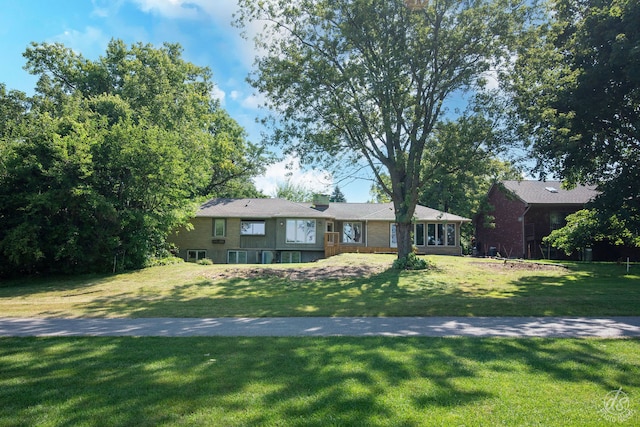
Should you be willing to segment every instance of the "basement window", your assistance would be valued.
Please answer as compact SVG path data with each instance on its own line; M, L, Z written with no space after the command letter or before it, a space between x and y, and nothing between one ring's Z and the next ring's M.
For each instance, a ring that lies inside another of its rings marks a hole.
M205 250L187 250L187 262L197 262L207 257L207 251Z

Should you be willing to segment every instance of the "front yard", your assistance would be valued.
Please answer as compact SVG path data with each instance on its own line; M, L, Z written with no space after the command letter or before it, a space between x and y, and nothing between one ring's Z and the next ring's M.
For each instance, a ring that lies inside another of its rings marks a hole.
M640 340L431 338L91 338L0 338L0 426L121 425L152 426L264 425L269 426L397 426L502 425L589 426L632 425L640 424ZM350 254L307 265L242 266L206 266L187 264L152 268L120 275L27 279L0 284L0 312L2 316L203 317L232 316L397 316L461 315L466 316L537 315L604 316L640 315L640 276L635 265L628 275L624 266L612 264L571 264L566 267L457 257L430 257L431 270L418 272L389 271L394 256Z
M241 266L181 264L159 267L118 275L27 279L5 283L0 286L0 312L4 316L95 317L234 317L301 316L617 316L640 315L640 266L634 265L628 274L624 265L569 263L566 267L525 262L442 256L429 257L432 268L425 271L389 271L394 256L388 255L344 254L311 264L259 266L246 264Z

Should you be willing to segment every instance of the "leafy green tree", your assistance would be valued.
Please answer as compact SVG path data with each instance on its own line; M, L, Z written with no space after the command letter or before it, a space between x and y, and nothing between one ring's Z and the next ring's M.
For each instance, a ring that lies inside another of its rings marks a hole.
M336 186L333 192L330 197L330 202L339 203L343 203L347 202L345 195L342 192L339 187L340 186Z
M212 85L210 71L181 60L179 45L165 45L159 49L139 44L127 49L121 41L111 41L106 56L92 62L59 44L33 44L25 53L28 70L39 76L35 96L29 100L1 88L2 104L0 123L23 123L1 133L3 160L0 178L0 273L59 271L65 272L102 271L143 266L149 258L164 253L168 232L186 221L203 196L229 193L234 189L251 192L246 183L263 165L262 152L247 142L245 132L210 96Z
M97 143L97 130L75 99L75 106L68 105L65 117L52 117L47 114L29 116L25 132L21 136L20 141L13 144L6 165L6 172L0 179L0 251L2 258L0 273L50 271L76 271L89 264L103 265L105 253L108 258L113 251L108 235L116 229L114 219L115 211L110 203L93 189L91 184L92 168L91 148Z
M544 174L551 172L569 184L579 183L596 185L602 194L597 198L595 207L609 216L615 215L626 231L640 237L640 152L640 54L640 3L635 0L557 0L552 2L548 19L539 26L530 48L521 52L518 57L514 90L517 111L522 120L519 124L523 137L531 140L533 152L538 161L537 170Z
M615 245L622 245L629 244L634 238L626 227L624 223L620 222L617 216L607 216L606 212L601 212L596 209L583 209L567 216L565 226L559 229L554 230L547 236L543 239L543 243L548 244L563 251L567 255L571 255L574 253L581 253L586 249L592 247L595 243L604 242Z
M405 258L411 251L411 222L419 196L420 189L428 178L424 175L423 160L432 155L433 132L442 115L444 102L454 94L467 90L482 90L487 72L498 67L508 67L513 47L528 18L528 9L525 4L505 0L467 1L437 1L408 6L401 0L304 0L297 2L286 0L240 0L239 26L247 26L256 21L266 25L256 40L261 55L257 60L257 70L250 79L253 85L266 95L268 107L275 112L273 141L282 145L286 152L298 154L308 163L326 160L333 164L338 157L343 164L364 162L368 165L380 186L393 202L396 214L399 258ZM383 181L383 174L388 174L390 182Z
M436 126L433 133L432 154L423 161L423 174L428 178L420 190L419 203L442 211L472 218L478 211L491 185L498 181L506 179L520 179L521 173L512 161L500 159L500 155L510 144L506 142L509 138L502 129L502 123L497 110L493 119L490 115L464 114L456 120L443 121Z

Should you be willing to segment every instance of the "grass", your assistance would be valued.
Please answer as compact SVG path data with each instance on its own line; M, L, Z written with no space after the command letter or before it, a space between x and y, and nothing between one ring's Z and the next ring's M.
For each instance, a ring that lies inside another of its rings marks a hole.
M0 426L54 426L133 425L244 426L249 425L324 426L329 425L374 426L463 425L467 426L504 425L587 426L638 425L640 421L640 340L372 338L333 338L1 338L0 346ZM604 408L608 393L620 389L626 394L629 413L615 407Z
M219 278L230 266L183 264L151 268L139 271L115 275L26 279L8 282L0 286L0 312L3 316L92 317L148 317L321 316L615 316L640 315L640 275L635 265L629 274L621 265L569 263L567 268L541 268L537 264L505 263L484 259L430 256L431 270L418 272L386 270L373 276L333 279L293 280L269 274L263 277L241 277ZM253 270L267 268L282 270L303 268L311 273L314 268L335 269L346 271L367 264L391 265L394 256L349 254L335 257L312 264L232 267Z

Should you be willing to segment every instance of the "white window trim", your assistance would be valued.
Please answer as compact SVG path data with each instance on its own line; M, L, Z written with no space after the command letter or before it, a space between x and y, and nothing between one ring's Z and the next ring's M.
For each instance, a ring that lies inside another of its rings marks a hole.
M425 246L430 247L454 247L458 245L458 227L456 227L456 223L436 223L430 222L425 224ZM435 232L434 238L435 244L429 244L429 225L433 225ZM454 240L453 244L449 244L448 239L448 227L453 227L453 236ZM440 225L442 228L442 233L439 232ZM442 243L437 243L440 241Z
M197 262L196 263L201 260L207 258L207 251L202 249L190 249L186 251L187 255L186 259L188 263L189 262ZM195 257L190 257L190 253L195 253ZM191 261L191 259L194 259L194 261ZM203 256L199 255L203 254Z
M226 237L226 219L222 218L214 218L213 221L213 236L216 237ZM216 224L219 222L223 223L222 224L222 234L217 234L217 230L218 232Z
M413 224L413 244L416 246L422 247L426 246L426 232L427 228L425 223L420 222L420 223ZM390 248L397 248L397 223L390 223ZM417 231L418 225L423 225L424 227L423 240L423 244L418 245L417 240Z
M240 234L243 236L266 236L266 221L262 220L241 220Z
M280 262L283 263L298 263L302 262L301 256L301 252L299 251L282 251L281 253L281 257ZM297 255L297 261L294 260L294 255ZM287 258L286 260L284 259Z
M345 221L342 226L342 230L341 237L342 243L353 244L362 244L363 242L364 235L363 230L363 223L360 221ZM358 240L348 241L345 238L345 227L347 224L351 224L352 229L354 225L358 225L360 230L360 235Z
M227 263L230 264L247 264L248 262L248 256L247 251L239 250L229 250L227 253ZM237 262L238 261L238 257L240 253L244 254L244 262ZM232 252L236 254L236 262L233 263L231 261L231 256Z
M289 244L316 244L316 237L317 223L315 219L287 219L285 227L285 242ZM293 224L294 230L294 239L292 240L289 239L289 228L291 224ZM310 234L306 226L313 222L313 232ZM299 223L302 223L305 231L301 231ZM307 241L308 236L311 240Z

